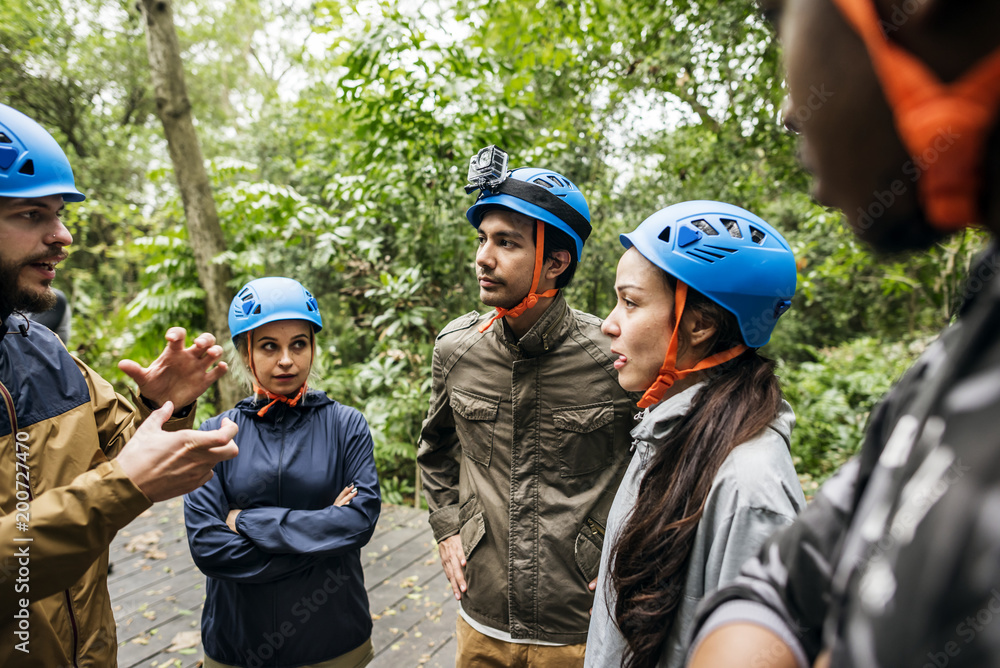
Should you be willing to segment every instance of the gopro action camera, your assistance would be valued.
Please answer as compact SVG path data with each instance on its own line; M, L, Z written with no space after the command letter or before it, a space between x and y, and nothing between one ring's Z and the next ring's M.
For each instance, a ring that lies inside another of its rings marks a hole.
M468 176L469 183L466 187L467 192L471 192L477 189L488 190L495 188L506 179L507 175L508 154L503 150L495 145L491 145L480 150L470 160Z

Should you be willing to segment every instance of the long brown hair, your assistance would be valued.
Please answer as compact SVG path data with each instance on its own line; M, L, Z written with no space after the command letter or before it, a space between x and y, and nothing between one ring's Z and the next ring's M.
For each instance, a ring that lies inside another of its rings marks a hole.
M707 380L694 398L689 411L678 419L662 443L657 444L656 452L640 485L636 504L611 552L611 583L617 595L613 616L628 646L620 664L625 668L655 666L674 621L675 612L683 596L686 567L698 524L712 483L724 460L735 447L761 433L777 415L782 397L773 362L751 349L726 363L703 372ZM709 356L743 342L735 316L690 287L684 317L701 317L716 324L717 332ZM663 273L672 292L676 284L672 278Z

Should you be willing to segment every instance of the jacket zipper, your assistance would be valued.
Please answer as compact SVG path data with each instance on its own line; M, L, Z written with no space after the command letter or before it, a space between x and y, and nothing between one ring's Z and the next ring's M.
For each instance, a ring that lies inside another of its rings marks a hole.
M279 458L277 470L277 495L278 505L281 506L281 479L286 431L283 426L284 414L284 409L276 421L281 433L281 444L279 450ZM273 628L278 629L277 600L277 595L275 592L274 597L274 605L272 609L273 619ZM276 656L274 666L278 665ZM286 407L281 406L282 410Z
M71 595L69 588L64 592L65 594L66 602L70 620L73 637L72 649L73 667L78 668L77 658L78 632L77 620L73 611Z
M285 442L285 430L282 424L284 416L280 415L276 421L276 423L279 427L281 435L281 444L279 450L279 458L277 470L277 501L279 506L281 506L282 491L281 488L281 474L283 463L283 458Z
M73 610L70 589L65 589L64 593L66 601L69 618L71 623L72 637L72 659L74 668L78 668L77 656L78 638L78 624ZM0 381L0 392L3 396L10 420L12 430L11 435L14 442L17 442L18 425L12 397L6 387ZM29 477L28 493L29 501L33 501L32 482ZM16 458L16 446L14 450Z
M586 520L592 531L603 539L605 536L605 528L598 523L598 522L589 516Z

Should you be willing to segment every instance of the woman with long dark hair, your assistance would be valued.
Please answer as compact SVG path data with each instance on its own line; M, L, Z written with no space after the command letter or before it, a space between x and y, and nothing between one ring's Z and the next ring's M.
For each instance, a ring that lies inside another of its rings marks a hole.
M788 442L795 417L782 395L772 362L756 352L767 341L779 316L789 307L796 283L795 261L787 242L769 224L742 208L717 202L697 201L673 205L654 214L621 239L626 251L619 262L616 282L617 304L602 327L610 337L622 388L645 393L639 403L641 421L633 430L634 455L608 515L607 548L602 558L586 653L586 666L661 667L684 666L684 641L698 602L706 593L735 578L743 561L754 554L774 528L791 522L805 502L791 459Z

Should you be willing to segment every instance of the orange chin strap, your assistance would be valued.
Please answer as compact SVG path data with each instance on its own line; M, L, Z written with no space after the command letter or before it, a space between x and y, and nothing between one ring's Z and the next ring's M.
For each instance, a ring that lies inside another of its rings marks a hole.
M688 288L686 284L678 280L675 292L675 325L668 346L664 362L655 381L646 391L637 404L639 408L644 409L661 401L667 390L677 381L695 372L720 365L738 356L747 350L748 346L741 344L728 350L717 353L702 360L692 368L681 370L676 369L679 338L678 337L679 327L685 307Z
M307 383L303 383L294 397L290 399L287 396L273 393L261 386L258 378L253 359L252 336L253 329L247 332L248 339L247 344L249 363L249 367L253 377L252 387L255 394L259 395L263 395L271 401L257 412L258 417L264 417L273 405L278 402L286 403L290 406L296 406L297 404L307 391ZM314 355L315 349L314 336L311 329L310 338Z
M899 46L889 41L872 0L832 0L863 41L894 115L898 132L915 163L914 179L920 177L918 191L928 219L937 229L947 232L980 222L982 217L979 206L986 141L1000 109L1000 49L989 55L956 82L944 85L926 65Z
M545 225L542 221L536 220L536 242L535 261L531 286L528 293L520 303L510 309L496 308L497 313L479 328L479 333L484 333L498 319L507 316L515 318L536 305L539 298L548 298L553 297L559 292L556 288L548 290L541 294L536 293L542 270L544 255L544 247Z

